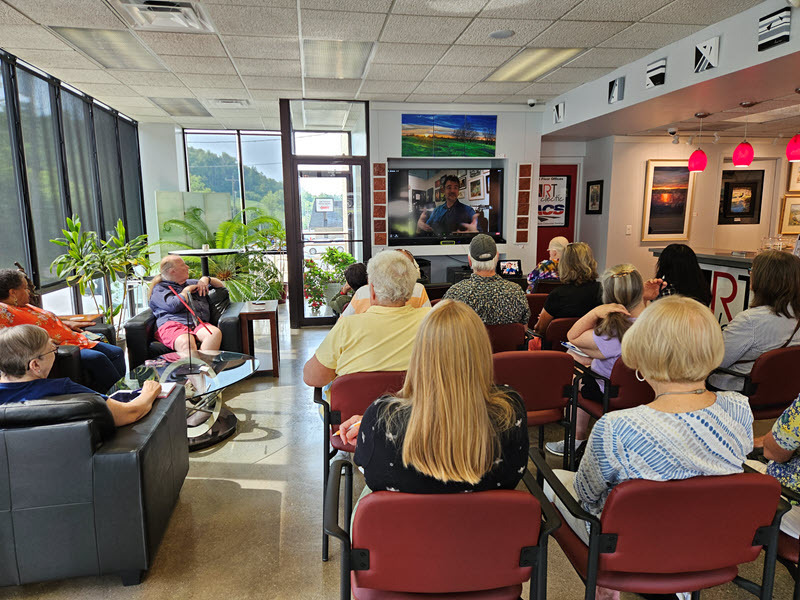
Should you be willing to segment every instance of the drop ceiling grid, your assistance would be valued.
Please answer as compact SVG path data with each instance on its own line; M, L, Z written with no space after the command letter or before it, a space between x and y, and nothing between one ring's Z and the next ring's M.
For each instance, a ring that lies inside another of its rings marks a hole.
M439 3L428 0L229 0L203 3L218 33L196 34L150 32L130 29L105 0L0 0L0 46L109 104L127 108L127 114L144 122L163 117L147 98L245 99L262 103L276 103L279 97L301 96L304 82L308 97L358 98L391 101L524 103L531 95L543 100L573 88L713 23L758 4L760 0L730 0L700 4L687 0L471 0ZM46 26L128 29L165 64L166 72L137 72L103 69L54 35ZM299 24L303 24L303 38L367 41L377 43L362 80L349 80L301 78ZM531 84L485 83L486 76L524 47L568 46L589 48L572 62ZM515 29L516 36L503 40L488 39L488 32L506 28ZM175 123L186 124L188 120L174 117Z

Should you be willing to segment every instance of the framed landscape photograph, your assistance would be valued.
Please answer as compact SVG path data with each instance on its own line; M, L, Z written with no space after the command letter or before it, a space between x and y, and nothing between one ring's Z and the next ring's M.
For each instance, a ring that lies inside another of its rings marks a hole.
M789 162L789 177L787 185L787 192L794 193L800 193L800 162Z
M602 214L603 180L587 181L586 200L586 205L585 214L589 215L596 214Z
M688 162L684 160L648 160L647 164L643 216L642 241L666 241L687 240L689 236L689 227L694 179L688 169Z
M781 226L780 231L781 235L788 234L800 234L800 195L796 194L785 194L781 214Z
M478 179L471 180L469 184L470 186L470 200L479 199L484 197L482 182L481 178L476 178Z
M724 170L722 174L720 194L720 200L718 220L718 224L760 224L763 185L765 172L761 170Z

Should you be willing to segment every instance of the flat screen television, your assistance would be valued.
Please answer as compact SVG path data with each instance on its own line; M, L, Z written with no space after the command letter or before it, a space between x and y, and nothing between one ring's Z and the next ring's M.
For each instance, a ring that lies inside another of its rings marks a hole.
M417 169L405 168L389 169L387 185L387 220L388 240L389 246L467 243L479 232L489 234L499 243L504 243L503 230L504 170L500 168L478 168Z

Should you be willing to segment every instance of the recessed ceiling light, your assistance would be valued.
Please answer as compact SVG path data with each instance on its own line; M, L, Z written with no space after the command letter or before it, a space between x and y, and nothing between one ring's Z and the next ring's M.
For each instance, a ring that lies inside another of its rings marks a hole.
M526 48L517 54L491 74L486 81L507 82L530 82L553 70L583 52L583 48Z
M357 79L361 78L373 47L373 42L362 42L331 40L318 40L304 39L303 44L303 73L305 77L312 78Z
M156 71L166 71L165 67L127 30L110 30L64 27L51 27L52 30L105 68Z
M209 117L211 115L203 106L199 101L194 98L178 98L150 97L149 100L172 116L199 117Z
M515 31L506 29L507 30L499 30L492 32L488 34L490 38L497 39L506 39L511 37L515 35Z

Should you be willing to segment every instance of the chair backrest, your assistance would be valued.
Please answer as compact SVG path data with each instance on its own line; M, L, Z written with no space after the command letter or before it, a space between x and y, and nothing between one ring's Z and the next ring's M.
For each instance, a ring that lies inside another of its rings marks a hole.
M559 279L537 279L534 283L533 289L534 293L541 293L548 294L562 284Z
M543 308L548 295L549 294L538 293L533 294L526 294L528 303L530 309L531 315L527 326L532 329L535 325Z
M494 378L496 383L510 386L521 395L528 412L565 407L569 400L571 392L566 389L571 388L574 366L573 358L563 352L545 351L513 351L493 354L494 370Z
M655 393L650 385L646 382L639 381L636 377L635 372L626 365L620 356L615 363L609 378L612 386L617 387L617 395L609 399L609 411L630 408L651 402L655 398Z
M431 306L432 307L441 302L442 298L435 298L437 299L430 300Z
M578 318L559 318L551 320L544 334L544 342L543 347L555 351L566 352L566 348L561 345L561 343L567 341L567 333L578 320Z
M359 587L409 593L454 593L493 589L523 583L531 576L531 568L519 566L521 548L538 545L542 509L537 499L527 492L508 490L494 490L464 494L408 494L393 492L374 492L362 498L356 510L352 530L352 548L369 550L369 569L354 571L353 575Z
M638 573L673 573L696 572L728 567L752 561L758 556L762 546L753 544L758 528L772 525L780 495L780 483L770 476L754 473L743 473L725 476L710 476L664 482L657 482L640 479L626 481L612 490L604 506L601 517L602 532L618 535L615 552L600 555L600 569Z
M377 399L384 395L396 393L402 388L405 376L405 371L393 371L389 372L372 372L354 373L337 377L333 382L330 389L331 410L339 412L342 421L356 414L363 414L368 407Z
M494 353L518 350L525 342L526 325L521 323L512 323L510 324L486 325L492 347L492 352Z
M795 376L794 371L800 363L800 345L770 350L756 359L751 372L751 382L755 387L755 391L749 395L750 404L756 419L774 418L780 415L800 394L800 378Z

